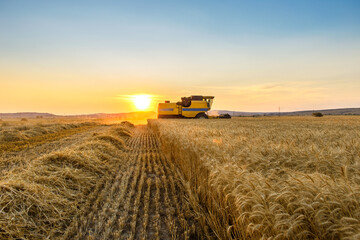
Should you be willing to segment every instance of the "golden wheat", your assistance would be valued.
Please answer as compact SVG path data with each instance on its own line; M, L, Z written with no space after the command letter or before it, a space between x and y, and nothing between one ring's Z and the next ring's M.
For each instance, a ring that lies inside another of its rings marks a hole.
M320 119L308 117L265 117L206 120L160 120L150 121L151 130L144 126L134 126L129 123L107 125L96 123L35 122L31 120L24 122L15 122L1 128L1 132L20 132L24 138L2 142L6 144L27 140L29 144L21 143L19 148L8 148L2 152L0 164L0 239L51 239L357 239L360 234L360 117L325 117ZM37 135L23 134L36 128Z
M75 214L78 214L78 207L87 202L87 197L94 190L99 189L110 176L114 175L115 171L124 159L126 148L124 141L117 135L115 130L109 127L109 131L103 132L103 127L90 124L94 131L89 131L81 144L70 146L61 150L46 154L29 161L25 160L23 165L16 165L9 167L12 161L5 159L7 170L0 178L0 206L2 210L0 216L0 239L15 238L33 239L56 238L63 234ZM78 128L84 125L70 127L69 129ZM74 228L69 230L67 234L71 235ZM62 126L62 130L68 126ZM44 131L43 135L49 133ZM97 134L96 130L101 130Z
M308 117L265 117L263 118L238 118L227 120L150 120L150 125L160 138L163 150L170 161L180 169L184 186L188 189L189 199L207 238L234 239L258 239L262 238L287 239L300 239L307 238L330 239L338 238L351 239L360 234L360 117L326 117L319 119Z

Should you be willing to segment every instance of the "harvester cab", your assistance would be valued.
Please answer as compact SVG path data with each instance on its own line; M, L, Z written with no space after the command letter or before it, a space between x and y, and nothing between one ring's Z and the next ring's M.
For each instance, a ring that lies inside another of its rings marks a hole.
M172 103L169 101L165 101L165 103L159 103L158 108L158 118L208 118L206 112L210 110L213 102L214 96L204 96L194 95L189 97L182 97L180 101L176 103Z

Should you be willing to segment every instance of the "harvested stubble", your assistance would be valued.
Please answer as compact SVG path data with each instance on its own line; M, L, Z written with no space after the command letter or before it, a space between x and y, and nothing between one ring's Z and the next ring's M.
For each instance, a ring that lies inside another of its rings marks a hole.
M0 178L0 239L12 239L16 238L29 239L54 239L62 236L74 216L80 214L79 210L81 205L86 202L88 196L100 182L105 182L115 174L117 167L123 163L126 147L121 137L117 133L119 130L114 131L115 127L110 129L105 133L100 133L94 136L79 146L74 146L61 152L55 152L41 157L31 162L23 169L15 168Z
M356 239L360 237L360 117L327 117L320 119L305 117L285 117L283 118L245 118L226 120L158 120L150 121L150 125L160 138L164 152L181 170L184 180L184 184L188 189L189 199L204 229L210 227L212 234L206 238L216 237L222 239L305 239Z
M126 128L131 129L135 128L134 124L130 123L132 122L127 121L123 121L119 124L122 126Z
M134 132L134 136L127 142L128 148L128 159L113 178L105 183L100 183L102 187L97 187L82 208L82 214L77 216L66 231L63 239L169 239L196 239L199 233L196 228L196 224L187 202L183 200L185 196L174 165L167 162L159 150L158 142L153 133L144 126L139 126Z
M97 124L89 122L83 122L85 123L71 124L43 124L39 123L34 125L29 125L15 126L2 131L0 131L0 142L9 142L22 140L26 140L32 137L39 136L45 134L55 133L64 130L82 127L87 126L94 126Z
M89 130L91 128L98 126L98 125L94 123L87 123L71 124L48 124L50 125L39 124L31 126L21 126L15 127L0 131L0 153L4 152L13 151L18 151L30 147L72 135L76 133ZM123 134L127 134L127 130L123 130L126 132Z
M10 126L10 124L6 122L2 121L1 124L2 127L6 127Z

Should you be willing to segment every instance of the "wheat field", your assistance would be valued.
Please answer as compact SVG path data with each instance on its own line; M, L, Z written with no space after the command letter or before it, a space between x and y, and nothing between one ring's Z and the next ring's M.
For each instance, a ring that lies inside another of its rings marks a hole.
M162 149L168 158L179 167L193 207L204 228L210 228L211 236L221 239L360 239L360 117L328 117L323 118L303 117L284 117L238 118L227 120L155 120L150 122L151 127L159 137L162 144Z
M360 239L360 117L326 116L322 118L306 117L270 117L222 119L205 119L149 120L148 125L134 125L129 122L106 121L82 119L56 119L2 120L0 130L0 239Z
M55 238L61 235L72 220L73 215L78 213L78 208L85 202L87 197L99 180L106 180L114 173L114 169L123 161L124 156L123 151L126 147L122 136L130 136L130 130L123 126L112 126L98 125L91 123L81 123L76 125L62 124L41 126L29 124L21 129L17 127L4 130L0 132L1 136L7 136L14 133L22 137L17 139L1 138L0 168L1 173L0 182L0 239L34 239ZM18 132L35 132L32 135ZM37 141L40 135L42 141ZM16 151L11 146L17 146Z
M200 238L201 232L188 203L185 199L186 193L181 183L181 178L175 165L167 161L159 147L159 141L146 126L135 126L128 122L106 124L98 122L84 122L70 123L66 121L45 123L46 119L40 121L6 121L0 132L0 210L0 239L189 239Z

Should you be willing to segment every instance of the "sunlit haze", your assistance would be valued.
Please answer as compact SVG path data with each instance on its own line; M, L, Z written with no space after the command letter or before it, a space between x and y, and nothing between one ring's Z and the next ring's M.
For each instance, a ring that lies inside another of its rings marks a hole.
M149 110L150 104L152 100L150 96L148 95L134 95L133 97L133 101L135 105L138 110Z
M279 105L282 111L351 107L360 107L360 1L353 0L285 1L118 1L2 1L0 3L0 112L18 112L31 111L63 114L128 112L142 110L156 110L156 104L165 100L178 101L182 96L199 95L215 96L213 109L244 111L278 111ZM130 96L139 96L132 100Z

